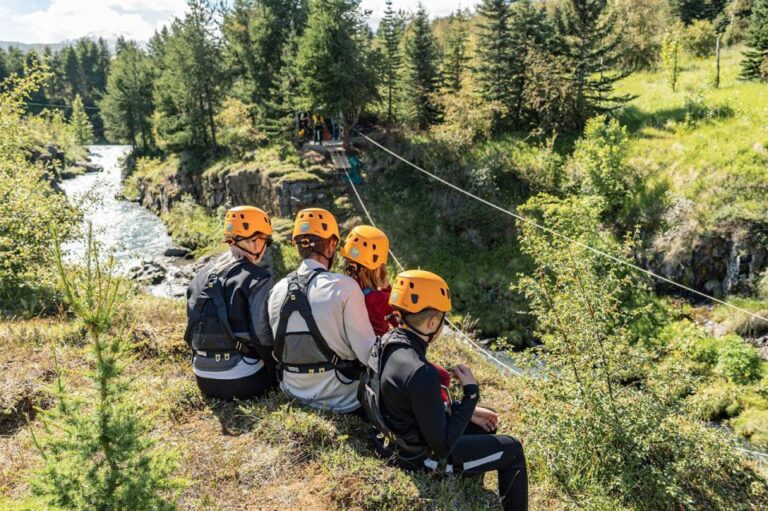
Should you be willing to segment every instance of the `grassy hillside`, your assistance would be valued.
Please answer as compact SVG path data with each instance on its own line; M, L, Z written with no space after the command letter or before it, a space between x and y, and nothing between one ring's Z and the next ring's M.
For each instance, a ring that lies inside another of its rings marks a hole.
M691 199L695 204L695 215L705 228L710 228L720 220L737 218L765 222L766 188L768 184L768 131L768 87L764 84L737 80L742 47L731 47L722 52L720 88L714 89L711 84L714 73L714 59L704 60L685 57L676 93L672 91L662 72L647 72L635 73L620 84L617 91L637 96L620 114L620 120L629 127L632 133L630 156L631 163L643 172L646 180L659 180L666 183L672 193Z
M155 419L155 428L151 435L165 448L178 452L182 475L189 484L180 499L180 510L284 509L450 509L465 510L496 509L493 477L480 481L445 480L406 473L387 465L369 450L366 426L358 419L319 414L296 405L278 392L259 402L229 403L201 397L192 376L187 349L183 341L184 312L181 302L140 295L129 305L136 360L130 367L135 397ZM52 343L76 393L81 391L85 381L81 373L85 368L81 325L64 317L0 322L0 340L6 348L0 355L0 388L5 389L0 397L0 502L1 509L36 509L29 497L27 474L41 463L32 445L29 428L40 428L33 407L52 405L44 390L53 382ZM515 380L500 379L497 371L456 339L446 338L435 347L434 359L449 366L463 360L472 366L483 387L483 402L502 411L503 431L524 437L518 421L520 403L513 399ZM533 509L561 509L565 507L544 482L535 479L535 466L531 501Z

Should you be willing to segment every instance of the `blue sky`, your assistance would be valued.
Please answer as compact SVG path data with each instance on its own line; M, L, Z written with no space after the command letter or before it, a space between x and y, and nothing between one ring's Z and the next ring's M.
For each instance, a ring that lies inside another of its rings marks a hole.
M85 36L99 36L114 38L121 35L142 41L147 40L155 30L168 23L173 17L183 14L186 0L0 0L0 40L27 43L53 43ZM432 16L445 16L460 6L465 7L474 5L475 0L421 0ZM385 6L385 0L362 0L363 8L373 11L370 20L373 26L377 25ZM393 0L395 9L414 10L419 0Z

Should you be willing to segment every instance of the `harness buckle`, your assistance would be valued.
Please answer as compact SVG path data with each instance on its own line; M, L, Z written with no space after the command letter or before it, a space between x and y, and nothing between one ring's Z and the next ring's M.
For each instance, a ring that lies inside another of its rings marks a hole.
M215 354L215 359L218 363L221 359L221 354L217 354L219 353Z
M224 356L224 360L227 361L230 359L230 353L225 353Z

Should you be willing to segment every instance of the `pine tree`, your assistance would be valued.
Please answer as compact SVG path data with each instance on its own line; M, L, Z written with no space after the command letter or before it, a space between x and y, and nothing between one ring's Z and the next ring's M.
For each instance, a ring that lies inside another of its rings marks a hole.
M312 0L310 4L310 13L307 26L298 41L298 53L296 59L296 67L299 80L299 93L296 103L302 111L318 111L324 115L342 114L344 127L344 147L351 150L350 139L351 131L359 116L369 102L377 97L377 86L372 59L368 28L358 0Z
M93 129L88 116L85 111L82 100L78 93L73 101L72 106L72 111L69 122L73 129L78 143L81 145L85 145L92 144L94 140Z
M151 122L154 105L152 96L154 75L149 57L135 42L119 39L117 45L117 52L108 81L107 90L100 104L101 114L105 124L105 132L108 139L117 142L129 143L141 151L145 151L154 145Z
M768 81L768 0L755 0L752 9L751 23L746 43L748 48L744 53L744 58L741 64L741 69L740 78L748 80L759 80L763 82Z
M617 21L614 13L607 11L608 0L571 0L558 13L557 32L562 41L562 51L573 61L575 88L575 112L577 117L572 120L574 128L581 128L587 120L597 114L611 111L629 100L630 96L618 96L612 95L614 84L626 76L629 72L611 71L618 68L620 61L620 36L616 31Z
M378 36L382 49L382 59L380 67L380 81L383 91L383 96L387 105L386 123L388 127L395 121L395 108L398 95L400 89L401 73L403 62L401 46L405 23L403 12L395 12L392 7L392 0L387 0L385 12L378 29Z
M407 75L405 86L411 116L416 126L420 129L425 129L439 120L440 114L440 108L436 96L440 86L440 53L431 26L426 9L420 4L412 22L411 34L406 41L405 50Z
M514 77L514 67L512 49L512 35L510 27L510 15L509 0L483 0L478 7L478 13L481 17L480 30L478 41L478 64L476 68L480 93L486 101L501 105L506 112L500 113L495 120L495 129L499 129L504 122L507 113L514 111L518 102Z
M468 60L467 49L468 39L467 16L463 10L459 9L451 15L446 45L443 73L446 89L451 92L458 92L462 87L462 80Z
M519 0L511 6L509 20L511 52L514 58L510 59L510 76L513 80L514 90L513 120L518 124L529 125L530 119L534 114L525 103L525 90L530 78L530 61L533 54L540 53L547 54L552 36L552 28L547 18L546 11L531 0Z
M101 261L89 227L83 265L75 270L64 268L59 240L55 238L56 265L66 303L84 325L91 355L89 371L85 373L91 387L85 396L74 396L67 389L61 369L57 367L57 377L52 390L55 406L48 410L41 411L42 433L35 433L33 439L43 458L42 466L32 481L33 492L56 509L78 510L87 509L99 511L139 509L175 510L174 497L182 487L182 481L172 478L176 467L175 454L166 450L160 451L149 435L151 423L131 395L131 384L125 370L131 361L130 344L124 335L126 320L123 307L129 295L124 284L114 274L114 260Z
M172 23L170 30L161 31L150 41L158 70L158 77L155 81L154 98L157 108L156 126L158 133L167 144L180 148L215 149L217 145L214 115L223 96L224 86L223 62L220 33L216 24L216 13L210 0L188 0L188 9L185 17Z

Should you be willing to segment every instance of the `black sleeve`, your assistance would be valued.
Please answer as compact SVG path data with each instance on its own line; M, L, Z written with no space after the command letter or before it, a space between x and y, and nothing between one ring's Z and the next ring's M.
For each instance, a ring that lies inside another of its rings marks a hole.
M250 322L251 338L253 345L272 348L273 343L273 335L268 314L268 301L269 295L274 283L272 277L261 282L255 287L251 291L248 301Z
M411 406L421 433L428 445L435 455L442 458L450 454L469 423L479 398L479 391L477 385L469 385L464 387L464 396L460 404L454 407L452 415L447 414L440 393L440 386L438 374L434 367L425 364L414 373L407 385Z

